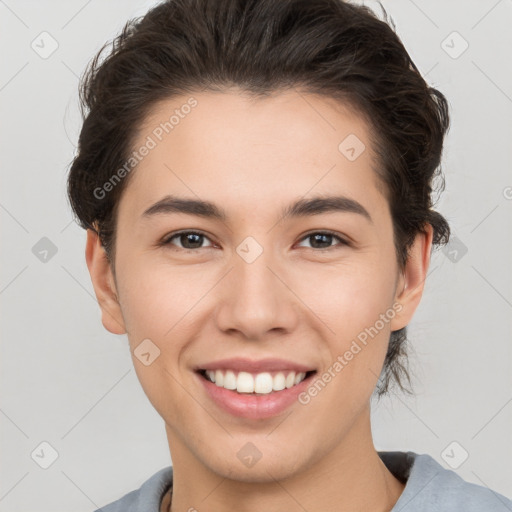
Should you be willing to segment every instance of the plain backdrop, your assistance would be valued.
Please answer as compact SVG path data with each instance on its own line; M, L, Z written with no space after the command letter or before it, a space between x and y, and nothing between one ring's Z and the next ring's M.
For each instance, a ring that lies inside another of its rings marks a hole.
M104 42L115 37L127 19L144 14L156 2L135 0L84 1L0 0L0 41L3 53L0 74L1 186L0 190L1 254L0 277L1 323L1 440L0 511L91 511L137 488L155 472L171 463L163 423L140 388L132 365L126 337L112 335L103 328L84 256L85 234L73 221L65 193L67 170L73 156L80 127L77 90L79 75ZM465 479L512 497L512 268L512 72L510 54L512 47L512 0L383 0L383 4L395 22L398 33L426 80L444 93L450 102L452 126L445 143L443 163L447 186L437 205L453 229L452 246L434 253L422 302L409 329L414 398L396 394L373 404L373 435L377 450L408 450L429 454L445 467L452 468ZM380 13L374 1L365 3Z

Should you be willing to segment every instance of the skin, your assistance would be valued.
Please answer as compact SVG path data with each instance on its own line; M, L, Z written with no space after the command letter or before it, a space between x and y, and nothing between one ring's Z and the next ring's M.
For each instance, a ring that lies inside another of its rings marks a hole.
M401 273L396 260L390 209L375 172L368 129L361 117L334 100L293 90L255 101L234 88L221 92L197 92L198 105L140 162L120 200L116 242L115 272L109 265L95 232L87 230L86 259L106 330L116 334L127 334L137 375L148 398L164 420L174 468L172 511L262 511L386 511L391 509L405 488L380 461L371 437L370 400L384 362L390 332L407 326L418 306L430 260L432 229L429 224L415 239L405 270ZM239 419L219 409L207 396L192 369L198 364L235 355L252 359L278 357L313 366L321 373L346 352L357 335L395 304L402 308L307 406L296 402L283 413L266 420ZM329 212L308 217L280 218L281 208L303 197L335 193L355 199L370 213L373 223L354 212ZM227 210L227 222L180 213L164 214L145 220L141 213L167 194L212 201ZM190 98L186 95L160 102L142 124L135 147L140 147L155 127ZM195 249L182 249L187 240L176 236L166 247L157 243L177 230L199 230L206 235ZM350 161L337 149L341 141L353 132L367 148L355 161ZM247 263L235 250L248 235L256 239L264 251L253 263ZM160 356L147 367L132 353L147 337L159 348ZM247 442L253 443L263 455L255 465L247 468L236 455ZM343 245L335 237L320 245L305 234L330 229L351 240L353 245Z

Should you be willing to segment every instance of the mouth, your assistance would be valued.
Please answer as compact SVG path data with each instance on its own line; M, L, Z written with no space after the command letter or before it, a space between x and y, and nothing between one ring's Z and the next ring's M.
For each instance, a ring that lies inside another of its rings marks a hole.
M231 369L200 369L196 372L204 379L218 387L235 392L239 394L264 395L271 394L296 387L306 380L311 378L316 372L316 370L301 371L283 370L279 370L260 372L239 371Z
M254 421L269 419L284 413L298 401L298 397L311 383L313 376L317 373L317 369L313 367L283 359L269 358L256 360L239 357L235 357L197 365L195 369L195 373L207 399L221 411L235 417L247 419Z

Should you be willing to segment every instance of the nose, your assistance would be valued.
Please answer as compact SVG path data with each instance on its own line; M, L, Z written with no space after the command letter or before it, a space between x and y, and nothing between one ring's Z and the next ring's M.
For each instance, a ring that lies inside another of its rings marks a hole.
M298 315L300 302L287 281L287 273L271 254L271 250L265 250L253 261L247 260L237 254L233 256L233 268L223 280L216 312L216 320L218 328L224 332L232 334L236 332L245 339L255 341L262 340L274 331L283 334L293 331L298 322Z

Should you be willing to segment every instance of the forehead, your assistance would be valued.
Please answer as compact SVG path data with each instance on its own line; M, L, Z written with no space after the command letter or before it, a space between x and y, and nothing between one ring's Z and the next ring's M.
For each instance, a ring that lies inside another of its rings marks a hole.
M330 98L292 90L262 98L255 98L236 90L225 92L199 92L174 97L158 103L142 123L132 149L136 151L144 146L151 147L136 166L121 201L131 203L130 211L140 213L150 202L158 200L167 193L191 195L234 206L251 207L253 214L259 209L269 210L269 206L281 207L286 198L299 198L309 194L323 194L335 192L352 197L366 198L366 202L375 206L381 201L380 183L374 170L377 164L369 138L369 130L361 116L347 106Z

